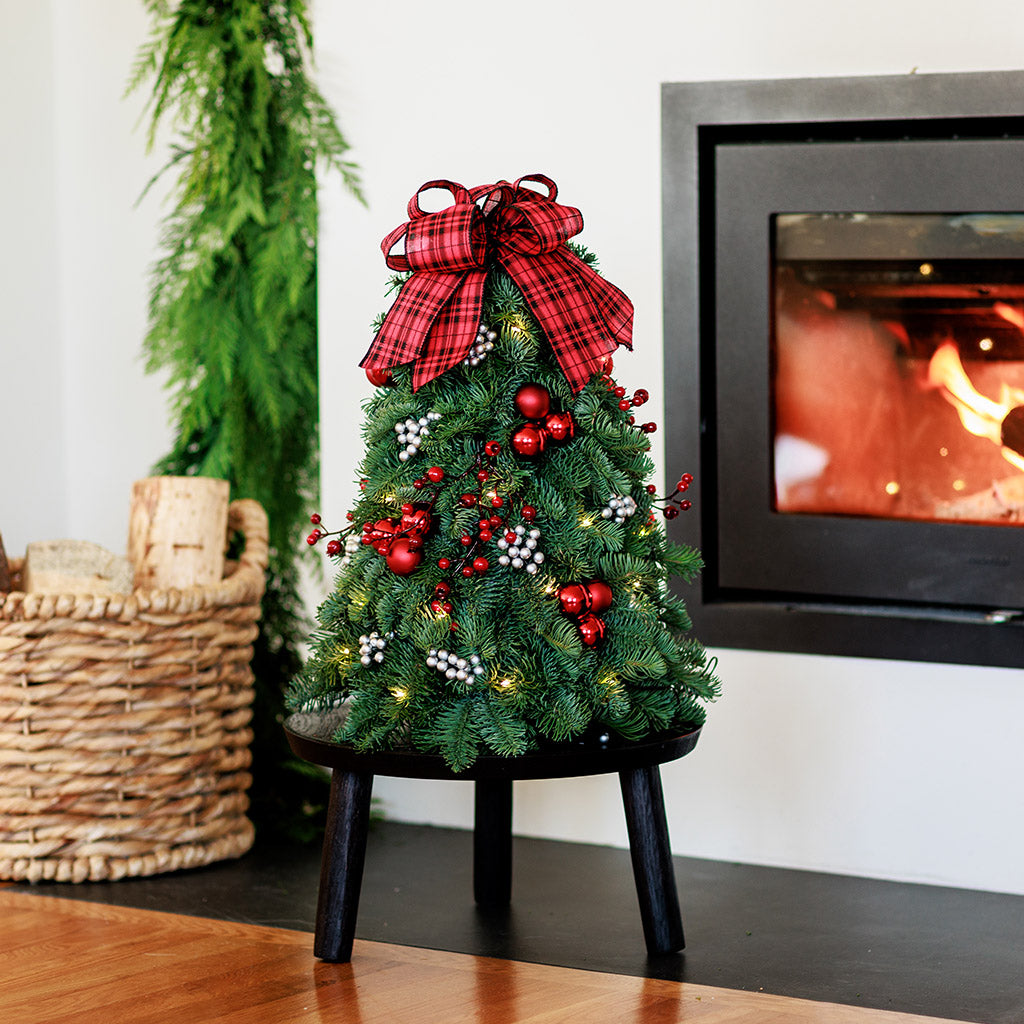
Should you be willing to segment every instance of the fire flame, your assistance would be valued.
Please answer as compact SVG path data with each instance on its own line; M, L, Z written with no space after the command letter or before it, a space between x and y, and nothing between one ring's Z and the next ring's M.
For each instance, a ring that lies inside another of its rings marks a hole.
M928 383L942 390L943 397L954 406L965 429L976 436L986 438L1001 447L1004 458L1017 468L1024 472L1024 456L1002 445L1001 430L1003 420L1014 406L1024 404L1024 393L1005 384L1001 388L1001 401L997 402L982 395L973 386L962 365L957 348L952 342L946 342L937 349L929 363Z

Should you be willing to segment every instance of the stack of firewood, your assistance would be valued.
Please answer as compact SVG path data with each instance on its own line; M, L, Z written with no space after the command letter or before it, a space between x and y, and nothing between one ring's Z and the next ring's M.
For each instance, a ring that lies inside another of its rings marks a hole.
M137 481L132 487L128 537L127 556L117 555L96 544L81 540L34 541L28 544L18 578L13 573L0 538L0 593L16 589L29 593L64 594L127 594L137 589L180 588L219 582L223 577L227 526L229 487L227 481L196 477L154 477Z

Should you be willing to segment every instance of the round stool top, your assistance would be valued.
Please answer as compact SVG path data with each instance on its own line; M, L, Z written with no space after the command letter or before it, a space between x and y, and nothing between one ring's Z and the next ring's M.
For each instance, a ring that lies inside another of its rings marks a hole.
M610 773L662 764L682 757L693 749L700 735L701 727L656 734L641 741L632 742L613 736L604 740L588 735L582 739L561 744L550 744L535 752L507 757L491 755L480 756L471 766L460 772L454 772L440 755L402 749L365 752L329 739L339 721L329 714L297 713L285 720L284 727L289 744L296 755L309 762L344 771L396 777L453 780L566 778Z

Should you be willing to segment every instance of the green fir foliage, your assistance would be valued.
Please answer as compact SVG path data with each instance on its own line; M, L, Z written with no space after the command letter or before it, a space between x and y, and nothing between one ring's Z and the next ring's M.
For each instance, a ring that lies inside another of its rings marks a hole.
M646 489L652 474L648 436L630 423L608 378L598 374L575 397L518 291L500 270L490 275L482 315L496 337L493 351L476 366L459 365L413 392L409 367L400 367L364 406L365 454L357 473L363 489L341 543L386 519L398 525L404 513L427 510L431 521L418 564L406 576L394 573L374 544L353 545L321 610L310 661L291 687L287 702L295 711L328 708L343 700L349 713L336 738L366 750L403 746L440 753L455 770L465 769L481 754L512 756L596 730L634 739L704 721L704 704L718 694L718 681L700 643L691 637L684 604L667 591L671 575L692 579L702 565L697 552L666 540L659 501ZM571 411L576 434L533 458L517 454L509 440L525 422L514 396L528 382L548 389L553 412ZM594 645L586 644L577 617L563 611L558 595L562 586L597 579L611 587L612 605L600 613L606 632ZM533 572L500 563L502 539L519 525L540 530L536 549L545 555ZM428 426L419 451L403 462L396 427L408 419ZM439 650L464 660L468 678L450 678L435 665ZM629 495L637 509L621 523L603 512L611 497ZM364 654L371 633L385 640L384 649ZM488 567L467 576L461 571L481 556ZM444 470L439 484L425 479L431 466ZM536 509L535 522L524 521L523 506ZM501 452L488 456L484 447L496 440ZM578 247L575 253L593 265L590 254ZM476 501L467 509L461 500L467 493Z
M255 650L256 695L252 815L261 831L311 834L303 817L294 825L293 807L314 811L325 800L322 782L309 780L287 750L280 724L282 691L301 666L298 647L308 630L297 588L297 563L304 520L314 505L318 479L318 426L316 309L317 169L335 169L349 189L360 194L356 169L345 158L348 147L329 108L307 73L313 43L305 0L145 0L152 19L152 36L138 53L128 90L150 83L148 146L154 147L162 130L171 136L171 157L154 181L171 176L173 206L164 221L160 256L152 271L146 369L165 372L171 394L175 435L172 449L156 468L161 473L218 477L230 481L233 498L256 498L269 513L271 558L261 634Z

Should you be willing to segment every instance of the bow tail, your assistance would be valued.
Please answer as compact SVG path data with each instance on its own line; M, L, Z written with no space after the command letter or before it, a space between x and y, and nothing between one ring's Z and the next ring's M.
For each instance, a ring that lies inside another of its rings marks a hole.
M462 281L439 311L433 323L422 351L413 368L413 391L418 390L421 386L459 363L468 353L476 338L481 319L484 285L486 274L484 270L472 270L464 273Z
M426 347L435 322L458 289L466 275L465 271L439 272L428 275L415 274L405 282L374 339L359 365L367 369L389 369L416 359Z
M526 257L513 253L503 255L500 260L521 291L534 317L543 327L560 365L574 392L578 392L601 369L605 357L621 345L632 349L633 305L626 295L580 261L565 248L536 256Z

